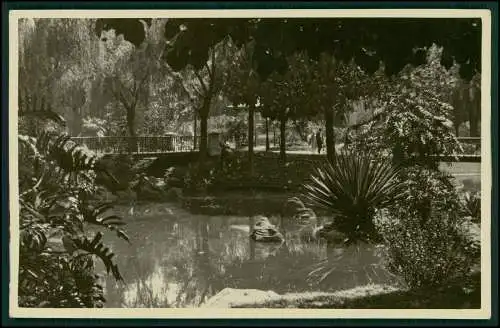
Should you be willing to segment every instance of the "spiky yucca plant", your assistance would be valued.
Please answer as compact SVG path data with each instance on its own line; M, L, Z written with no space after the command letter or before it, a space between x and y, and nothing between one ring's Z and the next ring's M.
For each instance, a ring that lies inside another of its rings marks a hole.
M401 197L404 193L404 186L397 178L401 168L395 166L388 160L377 158L369 153L356 153L344 151L332 161L321 167L316 168L311 178L311 182L304 185L305 192L303 194L304 198L313 206L321 207L329 211L333 217L332 228L346 235L345 244L351 244L359 241L374 242L380 239L373 222L375 209L383 208Z

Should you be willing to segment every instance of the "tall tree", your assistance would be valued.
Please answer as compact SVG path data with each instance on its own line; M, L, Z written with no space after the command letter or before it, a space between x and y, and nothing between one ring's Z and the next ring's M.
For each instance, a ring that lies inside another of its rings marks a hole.
M71 132L77 134L81 124L82 107L89 101L89 91L90 83L94 77L94 65L97 52L93 43L96 39L91 32L95 21L90 19L83 20L79 19L26 19L20 20L19 33L20 44L19 49L19 89L22 104L30 103L36 108L36 102L43 101L51 106L53 110L61 114L70 124Z
M349 99L358 99L363 94L362 84L365 77L362 71L353 61L347 62L340 62L327 53L323 53L320 57L319 61L311 64L313 82L309 94L314 105L324 117L325 122L326 144L327 157L332 162L336 153L334 127L345 123L345 115L350 107Z
M151 76L156 71L158 59L159 60L155 45L147 36L148 26L144 21L143 26L147 38L137 47L122 38L113 30L106 32L101 36L103 53L101 71L105 79L110 90L121 105L125 111L128 135L132 138L129 139L129 151L136 151L137 145L136 139L137 121L137 109L141 101L146 105L149 92L149 84Z
M461 123L468 122L469 124L469 136L473 137L477 137L480 135L479 127L481 111L481 99L480 76L478 73L471 81L462 80L458 81L456 88L454 90L453 107L454 105L454 117L457 136L458 134L458 127Z
M254 119L256 108L259 100L260 86L261 88L259 77L255 70L254 63L252 58L254 49L252 43L248 43L242 47L228 67L228 78L226 82L226 86L224 92L235 105L243 104L248 107L248 155L249 167L251 174L253 171L254 139L255 126Z
M282 74L275 72L262 84L261 98L261 102L264 108L263 112L265 116L278 121L280 128L280 157L282 161L286 161L286 125L289 119L295 120L306 117L312 117L315 113L315 107L310 101L308 91L311 90L311 84L314 83L311 77L310 67L305 54L297 54L289 59L291 68Z
M229 38L219 32L212 20L198 20L188 25L183 24L183 20L170 19L165 26L165 36L167 42L164 59L174 71L183 71L184 76L191 81L197 81L196 90L197 110L200 121L200 143L199 147L200 157L200 162L204 161L208 153L208 119L213 101L221 93L225 77L227 73L226 69L232 47L229 46ZM200 34L205 36L200 38Z
M392 94L400 89L405 89L412 90L419 93L423 92L434 97L439 101L446 103L450 105L451 112L447 114L451 117L455 130L457 136L460 124L469 119L469 109L473 108L468 100L470 95L469 88L479 80L480 74L476 74L470 82L460 77L458 65L453 65L449 70L441 65L440 60L444 48L433 45L427 50L425 63L422 65L407 65L398 74L391 77L384 76L378 72L367 79L363 79L362 88L365 91L363 99L366 105L374 109L377 109L377 114L369 116L370 117L360 122L365 124L374 119L378 119L381 115L385 115L382 111L378 110L383 107L384 97L388 94ZM361 125L357 123L352 127L356 128Z

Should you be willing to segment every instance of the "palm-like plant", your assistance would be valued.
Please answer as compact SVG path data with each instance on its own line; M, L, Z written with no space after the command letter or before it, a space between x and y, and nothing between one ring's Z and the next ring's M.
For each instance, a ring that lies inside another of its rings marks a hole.
M304 185L305 192L302 194L311 205L321 207L328 210L334 218L330 227L346 235L345 243L349 244L361 241L372 242L380 239L374 225L373 220L375 209L384 208L404 195L404 186L398 177L401 168L395 166L390 162L376 157L369 153L356 153L344 151L332 161L322 167L317 168L311 178L311 182Z

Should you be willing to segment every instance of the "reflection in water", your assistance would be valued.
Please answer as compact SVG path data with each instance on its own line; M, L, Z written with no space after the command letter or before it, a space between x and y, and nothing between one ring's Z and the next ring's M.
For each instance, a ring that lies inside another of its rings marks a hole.
M106 302L106 307L197 307L224 288L231 288L272 290L278 293L313 291L323 291L353 287L363 282L353 278L352 270L332 269L332 265L325 265L325 259L329 258L325 243L317 241L311 242L303 242L295 230L288 228L285 234L286 244L272 244L256 243L249 238L249 232L253 222L247 217L214 216L194 215L172 204L153 204L136 207L133 216L129 215L127 206L114 210L127 221L126 229L131 240L131 245L119 240L112 233L106 236L112 249L116 254L116 261L125 279L125 284L118 284L103 271ZM366 282L382 282L388 278L378 274L368 275ZM272 224L277 224L278 219L271 218ZM310 275L311 271L317 275Z

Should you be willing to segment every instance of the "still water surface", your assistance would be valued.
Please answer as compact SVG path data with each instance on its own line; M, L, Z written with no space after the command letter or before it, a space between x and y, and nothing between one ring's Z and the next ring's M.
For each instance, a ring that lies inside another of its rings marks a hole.
M361 275L348 270L346 266L332 267L332 260L324 261L332 254L339 251L330 248L322 241L304 241L298 227L280 226L280 230L285 232L286 244L263 244L250 241L249 234L250 219L246 217L194 215L174 204L135 205L131 214L130 206L117 207L116 212L127 221L126 229L132 244L116 238L112 233L106 233L105 238L116 255L115 259L125 280L125 284L118 284L103 271L103 283L105 287L106 307L196 307L226 287L248 289L272 290L280 294L293 292L338 290L372 282L381 284L390 278L371 266L364 267ZM280 225L278 218L270 218L271 222Z
M249 238L250 219L246 217L194 215L174 204L146 204L134 206L132 213L130 206L117 207L115 211L128 222L125 227L132 244L116 238L112 233L106 233L105 238L116 255L115 259L125 280L125 284L117 284L111 276L107 276L103 269L106 303L106 307L196 307L226 287L248 289L272 290L280 294L310 291L330 291L349 288L368 283L386 283L392 280L379 265L380 259L369 259L355 262L363 266L349 266L333 257L340 250L328 248L322 241L303 241L299 228L285 224L287 219L270 218L271 222L278 225L286 240L285 244L262 244L251 242ZM480 163L454 163L450 166L443 163L441 168L453 174L466 190L480 190Z

